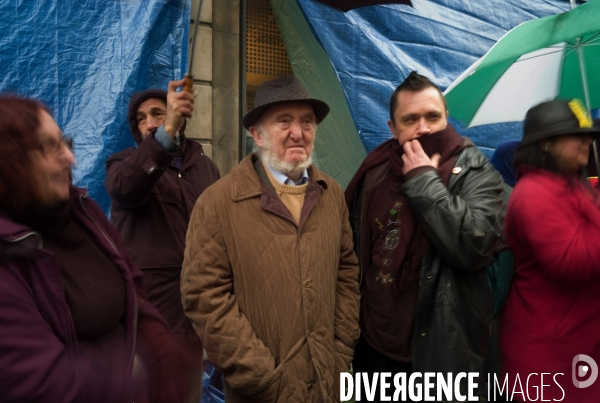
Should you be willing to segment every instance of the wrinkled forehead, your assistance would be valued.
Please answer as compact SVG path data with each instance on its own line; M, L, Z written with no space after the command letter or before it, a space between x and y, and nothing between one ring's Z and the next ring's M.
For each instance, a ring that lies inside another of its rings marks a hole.
M265 122L270 120L275 119L280 116L289 116L295 118L301 118L310 117L315 119L315 115L313 107L308 102L293 101L279 104L272 106L265 111L262 115L260 121Z
M140 113L145 114L149 112L150 110L155 109L166 110L166 102L161 99L155 98L149 98L140 104L137 110L137 113L140 114Z

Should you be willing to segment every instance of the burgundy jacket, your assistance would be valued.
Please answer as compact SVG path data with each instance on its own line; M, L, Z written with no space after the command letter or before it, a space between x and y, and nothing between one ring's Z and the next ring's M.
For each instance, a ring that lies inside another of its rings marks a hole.
M141 273L130 261L118 235L101 210L87 195L85 190L71 187L71 204L77 218L93 235L96 241L121 271L125 280L127 294L125 320L126 341L113 339L95 344L80 344L76 339L75 330L65 296L60 275L60 269L52 254L41 249L44 241L39 234L31 229L10 219L4 212L0 211L0 398L2 402L41 402L98 403L131 401L130 378L136 342L137 324L140 315L150 315L159 319L159 314L146 300L146 294L141 284Z
M190 215L196 200L206 188L219 179L219 172L216 166L204 153L201 145L190 140L185 140L186 144L182 169L177 169L173 163L174 154L167 151L154 138L153 132L135 148L129 148L111 156L106 162L106 189L112 200L111 213L111 220L119 232L134 263L141 269L172 267L182 267L185 238Z

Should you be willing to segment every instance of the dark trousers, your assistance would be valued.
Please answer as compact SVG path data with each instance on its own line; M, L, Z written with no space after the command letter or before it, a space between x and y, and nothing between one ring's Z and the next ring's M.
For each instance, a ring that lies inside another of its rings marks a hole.
M491 328L491 333L484 365L484 373L492 379L495 374L500 380L502 375L501 368L501 358L498 343L497 320L493 320ZM513 402L506 396L497 396L494 398L493 392L490 392L490 398L489 402L501 403L508 402ZM494 385L492 380L492 385L488 385L488 389L493 390Z
M181 268L166 268L142 269L144 286L147 291L149 300L157 309L167 323L169 330L173 335L178 344L186 350L190 359L198 363L198 369L190 372L190 392L189 399L185 403L199 403L201 398L203 374L202 370L203 352L202 344L195 332L190 321L184 314L181 300L180 285L180 278Z
M371 347L369 343L362 337L361 337L355 351L352 366L355 374L359 372L368 374L368 379L372 382L374 372L380 373L387 372L392 374L392 379L388 378L387 382L391 383L391 387L386 390L386 396L390 397L394 394L393 376L398 373L406 373L407 381L412 372L412 367L411 363L402 362L394 360L382 354ZM365 393L364 382L361 382L361 393L360 391L361 400L356 400L362 402L369 401ZM380 383L378 379L375 396L375 399L371 402L380 402ZM407 400L401 400L399 401L412 402L407 394Z

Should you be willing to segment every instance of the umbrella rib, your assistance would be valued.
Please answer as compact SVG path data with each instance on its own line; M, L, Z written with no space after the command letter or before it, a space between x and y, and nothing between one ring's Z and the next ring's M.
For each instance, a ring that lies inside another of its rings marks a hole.
M587 47L596 46L600 46L600 38L599 38L592 41L587 41L579 46L583 47L583 46ZM578 46L571 45L570 47L565 47L565 51L567 49L570 51L563 56L565 57L569 56L572 52L577 50ZM597 42L599 43L594 43Z
M565 56L564 54L563 59L567 58L569 55L577 50L577 47L574 46L568 49L570 50L567 52L565 52Z
M577 50L577 46L573 46L564 49L567 50L568 48L568 52L565 52L565 54L563 57L563 59L567 57L572 53ZM600 43L596 43L592 44L587 43L585 46L586 47L596 46L600 46ZM600 40L600 37L598 40L594 40L596 41ZM581 45L579 46L583 46L585 45Z
M594 35L589 38L589 39L582 43L584 44L581 45L586 45L586 44L600 40L600 38L596 38L597 37L600 35L600 31L599 31ZM596 39L594 39L595 37Z
M591 46L590 44L595 42L600 41L600 31L598 31L598 32L584 42L583 42L578 45L573 44L570 42L565 42L569 45L565 48L575 48L578 46Z
M560 49L540 55L533 56L515 61L515 63L526 61L541 57L546 56L551 54L563 52L564 48L560 48ZM550 46L549 48L551 48Z

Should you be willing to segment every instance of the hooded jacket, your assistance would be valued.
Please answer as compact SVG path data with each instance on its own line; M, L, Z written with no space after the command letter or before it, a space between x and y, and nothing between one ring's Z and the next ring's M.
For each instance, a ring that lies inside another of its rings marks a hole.
M354 348L359 336L358 317L359 298L357 260L353 251L351 230L341 188L333 179L311 166L308 170L310 178L299 223L295 222L291 214L272 189L261 162L255 155L250 154L232 172L206 191L198 200L191 218L182 277L182 294L185 311L201 337L210 360L225 376L226 401L231 402L290 403L339 402L340 374L349 370Z
M60 274L60 268L52 253L42 250L43 238L30 228L14 221L0 210L0 387L2 402L44 402L95 403L131 401L131 373L136 342L138 318L142 314L160 318L158 312L147 301L146 294L141 284L141 274L129 259L118 235L101 210L87 195L85 190L72 187L70 203L76 217L91 234L99 246L121 271L125 280L126 294L125 326L126 342L113 337L98 343L79 343L76 338L74 326L66 300Z
M129 148L113 155L106 161L106 189L112 200L111 211L111 220L120 234L132 260L140 269L167 268L181 268L185 244L185 236L191 212L196 200L205 189L220 178L217 167L203 152L202 145L182 137L180 146L173 152L169 152L155 140L155 132L149 134L143 141L135 119L139 104L149 98L158 98L166 101L166 92L159 90L148 90L134 95L130 103L129 112L129 120L132 136L138 144L138 148ZM179 323L173 332L190 340L198 339L190 325ZM182 156L184 165L179 170L173 163L175 156ZM183 315L179 312L162 312L166 318L176 318ZM166 291L179 294L179 288L173 288Z

